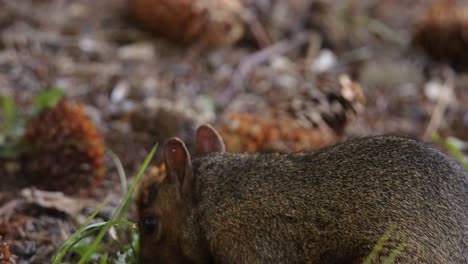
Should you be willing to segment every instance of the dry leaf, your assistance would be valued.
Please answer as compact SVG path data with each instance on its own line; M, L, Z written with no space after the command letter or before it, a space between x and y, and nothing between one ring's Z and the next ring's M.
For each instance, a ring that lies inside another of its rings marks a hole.
M39 190L32 188L26 188L21 191L21 195L27 202L38 205L38 206L49 209L54 209L58 211L63 212L70 216L76 216L80 213L83 208L91 205L96 206L96 202L91 202L91 200L88 200L77 198L68 197L61 192L51 192Z

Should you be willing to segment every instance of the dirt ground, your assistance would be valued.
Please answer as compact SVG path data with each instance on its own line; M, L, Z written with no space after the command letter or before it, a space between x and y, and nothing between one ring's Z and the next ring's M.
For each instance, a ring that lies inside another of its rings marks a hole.
M325 72L332 74L346 73L361 84L366 100L365 109L345 127L344 138L380 134L398 134L422 139L427 133L439 131L442 135L468 139L468 74L461 72L455 73L453 94L447 96L448 103L441 116L435 120L435 128L428 125L441 101L446 77L442 66L411 45L411 35L432 1L418 0L403 0L323 1L328 8L319 32L306 27L301 31L315 32L315 43L301 46L283 54L274 54L264 63L253 66L236 94L230 95L237 68L247 57L261 49L251 38L245 38L234 46L205 50L175 44L141 28L132 18L126 0L20 0L0 0L0 94L12 96L25 113L31 108L34 95L52 86L63 90L69 99L86 104L87 112L102 134L108 149L113 151L122 162L129 178L133 176L153 144L175 135L185 139L191 138L195 126L204 122L222 123L227 114L234 112L270 113L278 96L297 94L317 78L316 62L331 54L335 57L333 66L326 68ZM63 200L59 194L29 193L28 189L0 192L0 232L10 244L17 263L47 263L57 247L107 195L112 198L101 214L101 219L107 219L121 197L119 179L111 158L107 157L108 170L104 184L88 197L71 197L75 207L65 212L66 205L60 204L51 209L37 200ZM165 115L153 113L166 108ZM294 34L285 31L284 40ZM69 217L74 211L78 217Z

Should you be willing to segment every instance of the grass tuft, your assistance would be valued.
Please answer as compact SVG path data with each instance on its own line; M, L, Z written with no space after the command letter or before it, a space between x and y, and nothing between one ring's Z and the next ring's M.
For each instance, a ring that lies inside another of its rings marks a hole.
M79 242L90 235L88 226L95 217L109 201L108 197L88 218L83 225L79 227L77 231L73 234L66 240L64 241L52 258L52 264L58 264L62 263L64 256Z
M95 235L94 240L80 245L75 252L82 256L79 261L80 264L89 262L92 259L98 263L109 263L109 258L108 253L100 252L103 238L107 233L111 233L111 238L115 244L119 247L121 253L115 261L115 263L136 263L138 254L138 237L136 234L136 224L132 222L123 219L127 212L129 204L132 199L132 195L138 183L146 169L149 165L157 149L157 145L155 145L145 159L136 176L133 180L128 190L125 187L125 194L121 202L112 215L109 221L91 224L90 223L102 209L104 205L108 203L108 199L96 209L93 213L80 228L61 245L52 259L52 264L56 264L61 263L66 254L75 248L79 242L86 238L90 238ZM129 227L131 232L130 245L123 245L120 241L116 234L116 230L123 227ZM126 179L123 170L117 161L116 165L121 179ZM126 180L121 183L126 187ZM117 159L113 157L114 161Z

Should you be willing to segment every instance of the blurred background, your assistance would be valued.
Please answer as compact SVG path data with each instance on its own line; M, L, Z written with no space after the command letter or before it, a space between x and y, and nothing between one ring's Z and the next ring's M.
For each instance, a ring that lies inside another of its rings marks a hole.
M224 139L229 152L289 152L312 151L350 138L381 134L402 135L438 144L463 162L468 132L468 6L465 1L447 0L289 0L73 0L0 0L0 238L0 248L5 260L12 254L18 263L47 263L58 247L107 196L111 200L98 215L98 219L108 220L123 194L122 170L131 181L152 147L170 137L178 136L192 148L195 128L204 123L214 124ZM103 243L101 251L115 257L123 249ZM150 172L158 174L161 155L157 153ZM135 215L131 206L128 218L134 221ZM68 258L81 255L78 248Z

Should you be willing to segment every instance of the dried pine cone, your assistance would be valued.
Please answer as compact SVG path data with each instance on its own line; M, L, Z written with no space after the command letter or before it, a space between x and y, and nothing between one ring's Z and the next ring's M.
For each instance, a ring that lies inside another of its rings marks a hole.
M233 44L242 37L244 31L243 24L240 18L243 6L239 0L129 0L134 17L143 25L152 30L176 42L186 44L197 42L204 46L212 46Z
M25 137L25 143L30 149L29 157L32 168L31 183L41 188L49 190L55 190L70 194L80 192L82 188L91 188L101 183L105 172L104 161L104 150L103 141L99 133L94 125L85 113L82 105L70 103L66 100L62 100L55 107L49 108L44 110L28 124Z
M304 127L317 127L324 123L334 131L337 135L342 135L347 124L355 117L364 110L365 98L360 84L351 80L347 75L333 76L335 75L320 75L316 84L317 88L300 94L290 100L286 109L277 109L278 112L285 111L292 118L298 120Z
M351 81L347 75L337 76L323 76L319 78L315 88L283 101L274 104L272 117L266 118L264 114L246 113L233 113L223 125L218 128L225 142L227 150L233 152L294 152L315 150L336 143L343 134L346 126L355 117L364 110L365 99L360 85L356 82Z
M224 126L220 127L219 131L225 143L227 151L232 152L297 152L309 150L315 150L335 143L339 138L333 130L329 129L325 126L308 128L301 126L295 119L267 119L260 116L247 113L232 113L229 119Z
M0 234L0 263L3 264L7 264L11 263L10 260L10 259L12 255L9 249L9 244L3 241L3 238Z
M458 4L453 0L443 0L437 2L430 8L426 17L417 28L413 36L413 43L417 46L423 49L436 60L447 62L457 69L464 70L468 70L468 4Z

